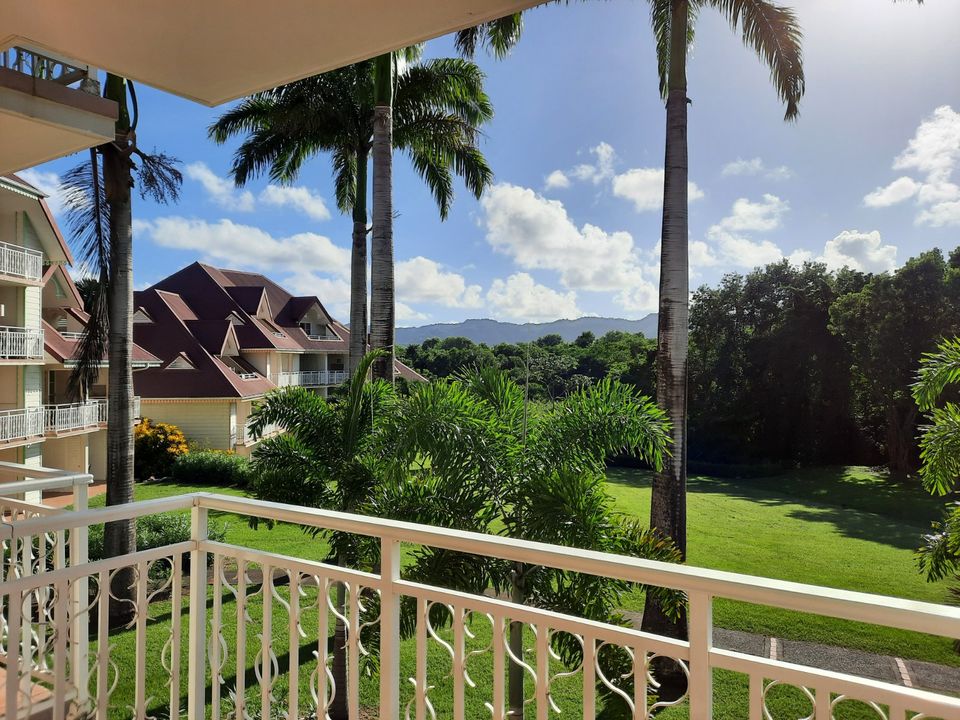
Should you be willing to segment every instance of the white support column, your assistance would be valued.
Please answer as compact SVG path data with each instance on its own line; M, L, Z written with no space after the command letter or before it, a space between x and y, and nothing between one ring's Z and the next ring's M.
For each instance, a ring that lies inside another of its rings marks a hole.
M72 582L71 597L72 609L70 614L73 620L71 630L72 635L70 649L73 674L73 682L77 695L77 702L80 708L85 708L89 698L89 624L88 595L89 581L87 575L82 575ZM70 529L70 543L69 564L72 568L88 563L88 527L84 525ZM92 480L92 475L83 475L74 480L73 493L73 507L75 512L82 512L88 510L88 487Z
M690 653L689 682L689 716L691 720L709 720L713 717L712 708L713 693L712 686L712 670L710 661L713 639L712 610L713 597L707 592L689 592L688 625Z
M190 553L190 576L188 672L188 720L205 720L206 656L206 624L207 570L206 553L199 549L199 544L207 539L208 531L208 510L196 504L192 507L191 524L191 538L195 547Z
M380 708L379 717L384 720L394 720L400 717L399 683L400 609L400 595L393 584L400 579L400 569L401 557L399 540L384 536L381 540L381 595L380 670Z

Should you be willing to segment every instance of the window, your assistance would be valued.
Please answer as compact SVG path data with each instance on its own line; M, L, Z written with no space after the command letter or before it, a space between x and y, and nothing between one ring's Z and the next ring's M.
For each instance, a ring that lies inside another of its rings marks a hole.
M312 331L312 324L309 322L299 322L299 326L303 331L303 332L309 336L313 334Z
M173 370L195 369L194 365L185 353L181 352L175 359L168 364L166 369Z
M68 322L66 316L61 316L56 319L55 327L57 331L61 333L67 331L68 326Z

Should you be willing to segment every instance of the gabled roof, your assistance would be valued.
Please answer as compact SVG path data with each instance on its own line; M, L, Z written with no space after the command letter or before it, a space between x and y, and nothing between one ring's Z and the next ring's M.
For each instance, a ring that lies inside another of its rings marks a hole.
M45 351L57 362L67 365L73 365L80 340L64 338L52 325L42 320L42 326L44 330L44 337ZM133 346L132 365L136 368L160 366L161 362L157 357L135 343ZM73 311L69 308L64 309L79 319L82 315L84 324L89 317L86 313ZM103 357L103 365L107 365L107 358Z

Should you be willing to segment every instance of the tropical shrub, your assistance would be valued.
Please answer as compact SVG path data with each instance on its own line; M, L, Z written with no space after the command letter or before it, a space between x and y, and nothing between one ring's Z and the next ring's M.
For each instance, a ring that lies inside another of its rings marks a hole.
M189 447L184 433L175 425L161 422L155 423L145 417L134 427L135 476L142 480L151 477L163 477L168 476L177 457L189 453Z
M248 459L238 455L231 451L217 450L201 450L178 455L175 459L170 473L174 480L182 483L246 487L250 481L251 471Z
M136 522L136 536L137 552L191 540L191 521L188 514L161 514L138 518ZM104 559L104 525L94 525L89 528L88 552L90 561ZM213 541L222 542L226 539L227 524L210 522L208 529L208 537ZM169 569L169 564L159 563L153 568L152 577L165 576ZM185 556L185 564L188 556Z

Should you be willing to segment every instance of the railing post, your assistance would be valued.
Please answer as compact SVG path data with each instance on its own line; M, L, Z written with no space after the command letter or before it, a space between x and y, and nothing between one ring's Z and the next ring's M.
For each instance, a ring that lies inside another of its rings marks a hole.
M200 543L206 541L208 532L208 509L195 503L192 509L191 522L191 537L195 548L190 552L189 625L188 694L188 720L205 720L206 655L206 624L207 570L206 553L200 549Z
M380 667L380 720L397 720L400 715L399 686L400 609L400 596L394 583L400 579L400 541L390 537L381 537L381 588Z
M84 708L89 698L89 614L86 610L89 603L89 581L87 575L81 575L72 584L71 602L73 606L71 613L73 620L71 631L72 635L70 650L78 706ZM88 526L83 525L71 528L69 566L80 566L88 563ZM88 487L93 478L89 474L76 477L73 486L73 507L75 512L82 512L88 510Z
M712 686L712 671L710 655L713 646L712 595L706 592L697 591L689 593L688 624L690 656L689 679L689 716L691 720L709 720L713 717L712 708L713 693Z

